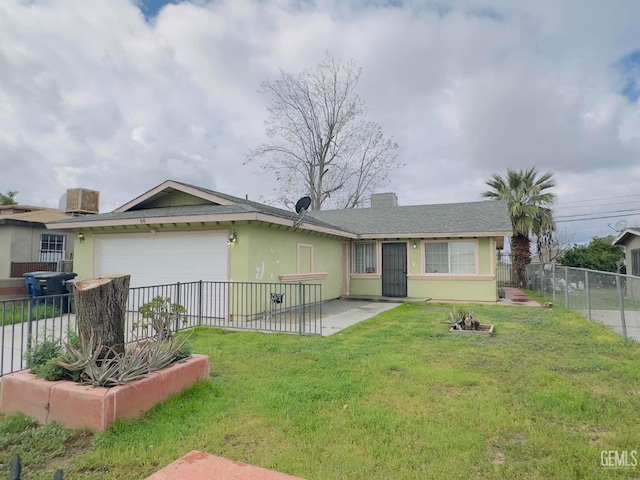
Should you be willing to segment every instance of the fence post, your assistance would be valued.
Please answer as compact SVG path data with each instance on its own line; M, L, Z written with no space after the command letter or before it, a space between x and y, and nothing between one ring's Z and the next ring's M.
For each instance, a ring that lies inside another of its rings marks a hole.
M589 320L591 320L591 312L590 297L589 278L589 274L588 270L585 270L585 283L586 299L588 315Z
M322 284L320 284L319 287L319 291L320 295L319 296L320 300L318 303L318 296L314 299L319 306L319 331L321 336L322 334L322 306L323 302L322 291ZM314 320L317 325L318 318L317 316Z
M176 295L175 293L176 301L173 303L177 303L180 304L180 289L181 283L177 281L176 286ZM177 332L179 331L180 323L178 316L176 316L175 320L174 331Z
M565 308L569 309L569 294L568 296L569 291L568 272L568 267L564 266L564 273L565 273L564 277L565 283Z
M625 315L624 307L622 290L620 282L620 276L616 274L616 284L618 296L619 306L621 318L621 323L623 335L623 339L627 339L627 335Z
M555 303L556 301L556 282L555 267L555 263L553 263L552 266L552 283L551 281L552 287L552 302Z
M299 311L298 315L299 323L299 332L301 335L304 331L304 291L303 284L300 282L298 285L298 291Z
M202 314L203 292L203 282L201 279L198 283L198 314L197 312L198 318L198 325L202 325Z
M33 313L32 308L33 296L29 296L28 307L27 333L27 351L30 351L32 346L32 317Z

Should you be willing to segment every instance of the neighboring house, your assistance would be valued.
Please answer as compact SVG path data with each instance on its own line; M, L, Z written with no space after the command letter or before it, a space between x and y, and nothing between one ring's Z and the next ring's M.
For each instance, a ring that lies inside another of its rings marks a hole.
M166 181L110 213L68 219L50 224L50 228L73 230L75 239L74 270L81 279L116 273L130 273L133 287L202 280L248 282L320 283L324 300L349 295L405 297L428 297L445 300L497 301L497 291L495 274L496 250L511 233L511 223L506 203L494 201L422 206L396 206L395 195L373 196L372 204L381 206L364 209L310 212L300 218L296 213L175 181Z
M640 276L640 227L625 228L614 240L612 244L624 246L625 251L625 255L626 271L628 275Z
M11 271L12 263L56 263L61 260L68 260L72 258L74 245L73 234L68 231L48 229L45 224L52 221L67 219L72 217L58 210L24 205L2 205L0 209L0 279L7 279L11 277Z

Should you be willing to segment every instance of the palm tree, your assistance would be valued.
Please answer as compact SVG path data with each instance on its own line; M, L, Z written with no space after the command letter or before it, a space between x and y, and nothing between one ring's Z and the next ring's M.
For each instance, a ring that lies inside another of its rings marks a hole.
M17 202L15 198L18 193L17 191L9 191L5 194L0 193L0 205L13 205L17 204Z
M553 174L549 172L541 174L533 167L525 171L521 170L517 171L509 169L505 178L495 174L485 183L492 189L483 193L482 197L507 201L513 229L513 235L511 239L511 248L514 258L516 284L522 287L525 283L525 265L531 262L530 243L529 237L532 232L538 238L550 234L556 229L551 208L555 200L555 195L548 191L556 185Z

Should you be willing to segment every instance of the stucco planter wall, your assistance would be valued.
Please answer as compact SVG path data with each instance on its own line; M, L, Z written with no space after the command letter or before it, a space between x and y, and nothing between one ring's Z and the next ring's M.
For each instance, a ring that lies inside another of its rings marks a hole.
M174 364L168 368L151 374L144 378L127 384L109 388L88 386L66 381L51 382L38 378L27 370L14 373L2 377L0 396L0 411L5 414L21 413L34 418L41 424L56 421L66 428L85 429L95 432L105 431L117 418L134 418L138 417L173 394L191 386L199 380L209 378L209 357L202 355L192 355L192 357Z
M473 329L466 330L458 329L451 327L448 332L455 334L470 335L479 335L492 336L494 332L494 324L480 324L477 330L471 330Z

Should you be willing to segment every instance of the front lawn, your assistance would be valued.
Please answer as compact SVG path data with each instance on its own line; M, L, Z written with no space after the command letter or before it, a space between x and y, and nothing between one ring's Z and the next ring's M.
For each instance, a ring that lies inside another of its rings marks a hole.
M64 465L66 479L142 479L192 450L200 450L312 480L520 478L638 478L640 467L614 468L601 466L601 451L631 452L640 450L638 415L640 408L640 347L565 309L472 305L480 322L496 324L495 337L452 336L441 322L450 305L405 304L329 338L250 333L198 328L192 337L195 352L211 356L211 379L155 408L142 419L117 423L89 444L81 434L64 439L74 450L69 454L26 464L24 478L50 478L57 465ZM0 478L6 476L7 457L16 449L28 460L35 447L20 440L30 426L13 418L0 421L2 435L15 434L15 440L0 449ZM22 426L13 433L7 422Z

